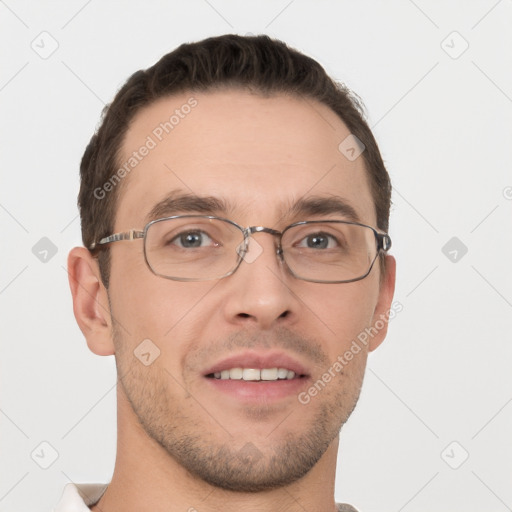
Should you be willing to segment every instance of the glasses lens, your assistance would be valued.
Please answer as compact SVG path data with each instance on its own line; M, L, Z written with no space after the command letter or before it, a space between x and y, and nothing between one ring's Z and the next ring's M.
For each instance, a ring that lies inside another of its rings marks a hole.
M292 273L298 277L306 280L330 282L355 280L364 277L370 269L377 255L377 245L374 231L368 227L335 221L325 221L323 222L311 222L297 225L287 229L283 235L282 244L284 258Z
M149 225L145 238L145 250L147 262L154 273L166 277L179 280L207 280L219 278L228 275L236 268L239 258L237 250L244 241L243 232L238 228L229 222L223 220L197 216L183 216L178 218L159 220Z

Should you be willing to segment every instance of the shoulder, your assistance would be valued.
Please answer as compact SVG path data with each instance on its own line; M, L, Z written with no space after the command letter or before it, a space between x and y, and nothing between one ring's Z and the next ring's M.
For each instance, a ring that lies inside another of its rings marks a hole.
M67 484L64 489L62 496L59 502L52 512L89 512L89 506L95 504L100 498L107 488L107 484Z
M358 512L355 508L348 504L337 503L337 512Z

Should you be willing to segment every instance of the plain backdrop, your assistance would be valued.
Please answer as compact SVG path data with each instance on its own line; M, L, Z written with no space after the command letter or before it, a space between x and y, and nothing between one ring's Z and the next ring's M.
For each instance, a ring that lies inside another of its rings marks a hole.
M99 121L101 111L132 71L147 67L179 44L225 33L265 33L281 39L320 61L330 74L361 95L394 185L391 233L398 270L396 298L404 307L391 323L387 341L371 355L359 404L342 432L335 498L356 505L363 512L512 511L512 399L511 344L512 278L510 270L512 243L512 2L508 0L430 2L423 0L256 1L192 0L188 2L88 0L48 1L0 0L0 125L2 142L0 204L2 258L0 268L1 343L0 372L0 512L49 511L56 503L67 482L108 482L113 469L116 430L114 361L90 354L73 317L66 270L68 249L81 243L76 203L79 160Z

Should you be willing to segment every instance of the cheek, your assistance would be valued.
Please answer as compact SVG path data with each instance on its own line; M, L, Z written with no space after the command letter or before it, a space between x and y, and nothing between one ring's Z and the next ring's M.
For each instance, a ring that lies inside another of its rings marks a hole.
M377 285L369 281L362 280L354 283L349 283L328 285L314 294L310 292L304 295L306 304L312 304L312 309L326 329L336 339L345 340L357 334L371 323L377 300Z
M153 274L145 263L142 246L137 250L127 251L121 254L113 253L112 258L111 284L109 294L114 315L118 323L122 323L133 338L148 337L162 338L168 333L179 318L184 314L183 310L187 304L187 289L179 283L164 279Z
M362 380L368 352L368 345L364 339L366 330L371 326L378 295L378 277L371 279L369 275L365 280L326 287L315 292L309 291L309 296L304 294L306 304L311 305L314 315L318 320L317 324L322 333L324 349L328 358L331 371L338 375L342 367L348 382L358 382ZM332 368L336 363L336 369Z
M151 273L145 265L142 254L143 268L136 262L128 262L124 269L119 269L116 275L112 275L110 294L112 313L117 323L118 341L122 339L122 347L116 346L116 355L126 358L131 358L143 349L158 354L158 364L163 366L174 375L180 376L184 358L189 351L193 350L201 337L200 333L208 316L204 311L204 299L215 284L207 282L198 283L180 282L165 279ZM123 280L123 275L131 277Z

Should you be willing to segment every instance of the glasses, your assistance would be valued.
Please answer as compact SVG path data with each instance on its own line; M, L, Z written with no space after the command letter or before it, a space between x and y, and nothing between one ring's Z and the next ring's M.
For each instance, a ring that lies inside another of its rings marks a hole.
M382 233L371 227L360 223L338 220L319 220L296 222L279 231L261 226L243 227L228 219L204 215L180 215L160 219L149 222L142 231L133 229L129 231L110 235L91 245L90 251L100 250L106 245L117 241L143 239L145 261L153 273L164 278L179 281L203 281L219 279L232 275L244 260L250 263L257 258L262 249L258 244L252 245L250 241L254 233L267 233L277 237L276 255L293 276L302 280L319 283L346 283L361 280L369 274L379 254L387 252L391 246L391 239L387 233Z

